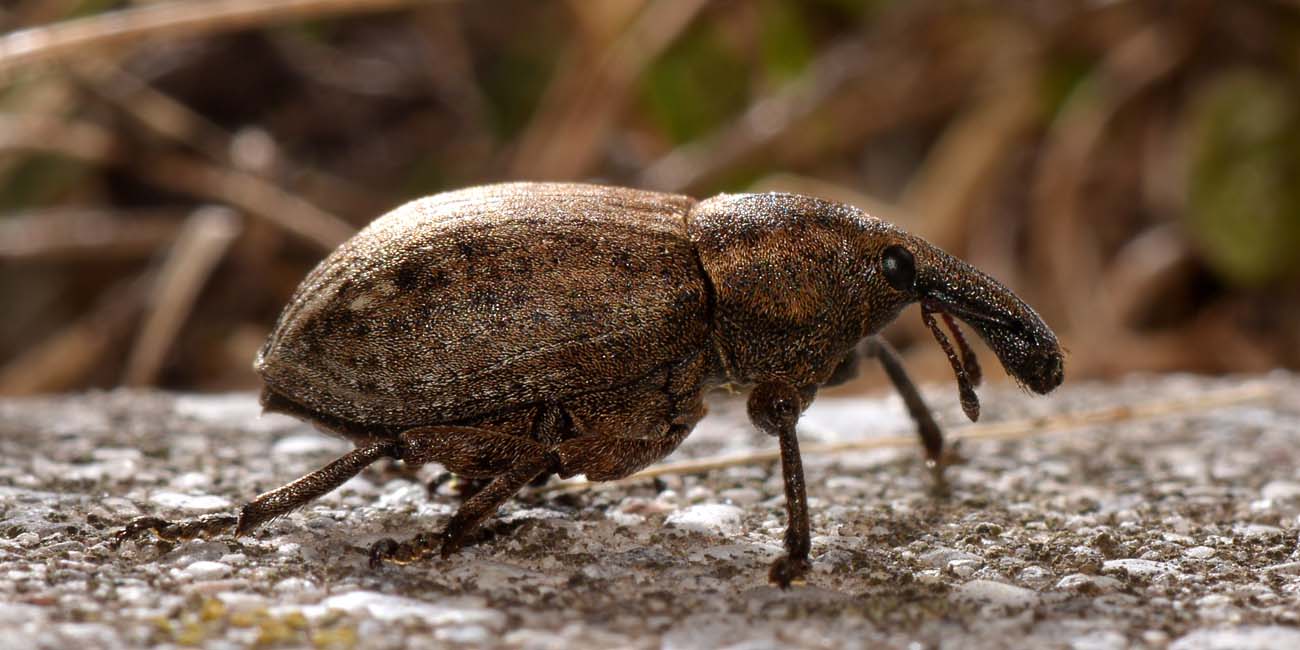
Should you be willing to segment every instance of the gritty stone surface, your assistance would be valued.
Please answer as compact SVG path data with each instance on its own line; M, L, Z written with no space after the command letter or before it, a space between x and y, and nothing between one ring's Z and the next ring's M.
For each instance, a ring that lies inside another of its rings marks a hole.
M319 467L349 447L289 418L259 415L253 395L202 396L120 392L0 402L0 648L248 647L389 648L418 647L599 648L1171 648L1300 648L1300 377L1277 373L1250 379L1136 378L1110 385L1075 383L1044 399L997 386L984 391L985 421L1011 420L1201 394L1251 383L1275 388L1264 400L1069 430L1049 426L1030 437L962 444L967 463L949 468L950 496L935 497L917 447L894 446L805 456L813 534L813 569L806 583L783 592L766 584L767 564L780 555L785 516L779 468L763 462L573 493L530 491L508 504L477 543L451 558L371 570L365 552L375 540L439 530L458 505L455 484L426 489L439 468L405 471L397 464L379 463L326 497L241 539L228 536L170 544L147 540L112 547L111 535L136 516L188 517L224 510ZM803 445L910 434L911 426L897 399L820 398L800 425ZM722 397L674 460L771 449L775 442L744 424L744 402ZM950 385L926 391L943 423L956 430L962 422Z

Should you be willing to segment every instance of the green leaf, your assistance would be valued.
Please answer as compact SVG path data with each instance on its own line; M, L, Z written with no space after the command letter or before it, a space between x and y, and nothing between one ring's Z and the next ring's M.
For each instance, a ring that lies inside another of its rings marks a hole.
M748 99L749 68L739 55L728 49L710 26L692 28L661 56L647 71L642 80L642 98L652 117L675 143L691 140L712 130L742 110Z
M1194 101L1191 119L1187 225L1212 269L1232 284L1251 286L1263 284L1295 271L1300 247L1300 111L1296 90L1287 79L1244 70L1224 74L1202 89Z
M800 3L783 0L767 0L762 4L761 15L762 29L761 44L765 70L770 77L780 82L796 77L802 72L812 57L813 49L812 37Z

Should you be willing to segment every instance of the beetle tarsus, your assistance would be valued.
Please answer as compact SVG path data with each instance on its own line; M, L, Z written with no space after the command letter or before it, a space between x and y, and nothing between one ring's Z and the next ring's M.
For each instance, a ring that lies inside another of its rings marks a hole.
M125 541L137 539L147 534L151 534L160 541L169 542L187 541L193 539L210 537L234 527L238 517L229 513L215 513L179 521L172 521L152 516L142 516L130 522L114 536L113 545L115 549Z

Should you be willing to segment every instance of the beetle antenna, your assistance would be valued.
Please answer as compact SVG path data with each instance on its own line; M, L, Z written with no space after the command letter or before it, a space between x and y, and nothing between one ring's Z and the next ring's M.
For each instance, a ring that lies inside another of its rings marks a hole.
M964 365L957 355L947 337L939 327L933 316L934 310L927 304L923 302L921 306L923 323L927 326L945 353L956 376L959 389L960 401L964 412L971 421L977 421L979 414L980 406L969 375ZM939 313L946 315L941 310Z
M952 335L961 354L962 364L973 386L979 386L982 381L982 371L977 358L967 341L953 316L947 312L941 311L940 314Z

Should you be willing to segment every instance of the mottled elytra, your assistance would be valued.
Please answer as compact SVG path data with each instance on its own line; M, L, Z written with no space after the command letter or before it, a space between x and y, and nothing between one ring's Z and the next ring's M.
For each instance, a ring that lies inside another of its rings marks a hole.
M478 525L526 483L553 474L603 481L625 477L670 454L704 415L703 392L723 384L749 388L748 413L755 427L779 439L788 511L786 554L771 566L770 580L784 587L808 571L810 537L805 488L794 425L820 388L851 378L859 355L877 358L905 400L933 467L943 466L943 437L894 352L877 334L910 303L921 302L922 316L952 363L967 415L977 418L980 369L953 316L965 322L989 345L1011 377L1035 392L1047 393L1063 381L1063 356L1055 336L1031 308L990 277L916 237L851 206L788 193L722 195L701 201L684 196L597 185L516 183L470 188L413 201L376 220L320 263L295 292L254 364L266 384L261 399L266 410L288 413L356 443L353 452L294 482L258 497L238 512L173 523L149 516L132 522L118 536L124 540L150 531L169 540L230 530L243 534L330 491L378 459L393 458L415 467L432 461L461 476L491 481L462 505L439 535L425 533L403 542L384 540L371 547L372 565L455 553ZM937 313L956 342L956 350L934 317Z

